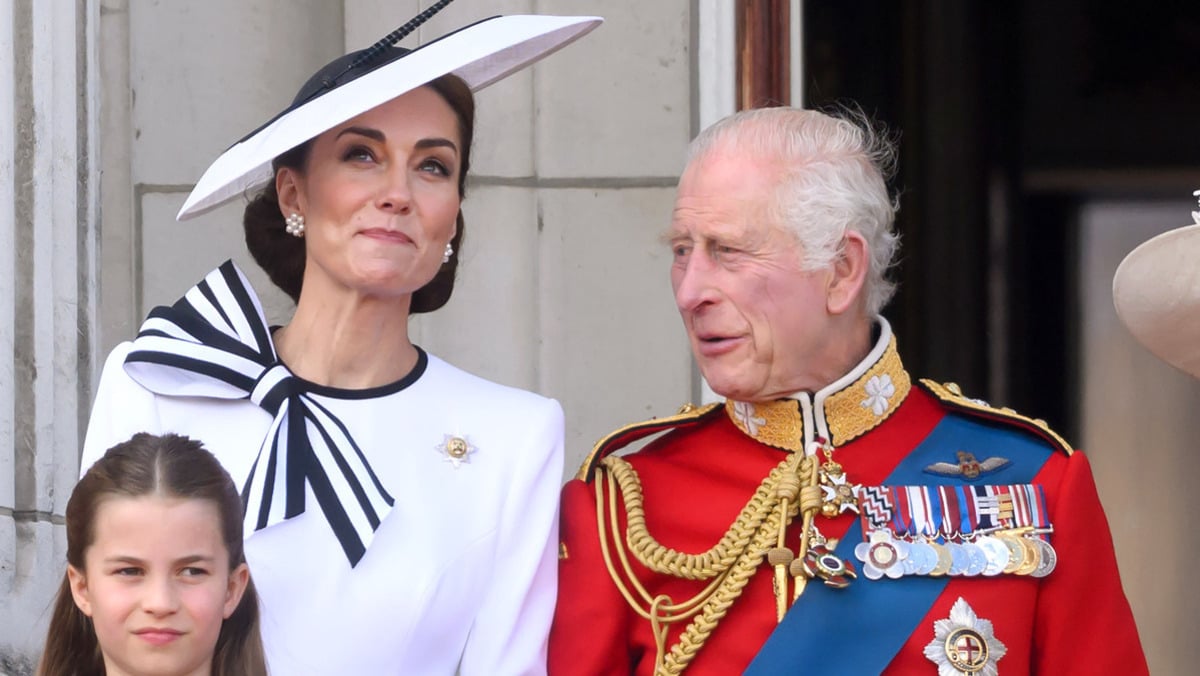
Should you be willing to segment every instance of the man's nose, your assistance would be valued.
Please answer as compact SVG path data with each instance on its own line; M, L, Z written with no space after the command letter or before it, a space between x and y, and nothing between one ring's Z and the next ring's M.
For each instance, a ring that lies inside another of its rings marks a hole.
M715 265L710 256L700 250L694 250L677 270L674 287L677 306L682 311L693 311L707 303L714 302L717 296L714 280Z

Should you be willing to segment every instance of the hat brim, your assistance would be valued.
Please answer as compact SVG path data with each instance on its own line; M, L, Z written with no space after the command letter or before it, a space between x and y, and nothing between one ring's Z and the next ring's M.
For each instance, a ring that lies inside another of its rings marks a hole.
M1164 361L1196 377L1200 377L1200 246L1200 224L1178 228L1151 238L1131 251L1117 268L1113 283L1114 306L1120 319L1134 337L1152 353Z
M261 188L273 179L270 163L279 155L340 124L448 73L456 74L475 92L543 58L583 36L602 23L603 18L590 16L511 15L484 20L416 49L401 58L376 69L282 115L253 135L229 148L210 165L187 198L177 216L177 220L184 220L215 208L235 197Z

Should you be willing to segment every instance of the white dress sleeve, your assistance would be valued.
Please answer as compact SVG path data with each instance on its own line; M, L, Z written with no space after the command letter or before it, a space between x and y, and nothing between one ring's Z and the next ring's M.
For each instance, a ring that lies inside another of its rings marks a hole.
M541 408L532 411L527 422L528 437L517 447L516 463L503 512L499 517L498 546L485 598L470 630L459 671L462 676L545 675L547 640L555 606L557 589L558 498L562 480L563 456L563 412L557 401L543 398Z
M110 448L129 439L137 432L161 433L155 396L130 378L124 370L124 361L133 343L125 342L116 346L109 355L104 365L86 433L81 459L80 477Z

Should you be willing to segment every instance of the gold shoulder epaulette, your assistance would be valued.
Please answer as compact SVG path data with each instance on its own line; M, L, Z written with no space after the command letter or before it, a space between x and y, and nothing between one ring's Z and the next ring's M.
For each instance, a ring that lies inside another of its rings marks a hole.
M683 405L675 415L660 418L656 418L622 427L607 435L597 442L585 460L577 473L576 478L585 482L591 479L596 463L609 454L625 447L629 444L650 435L671 429L692 424L699 421L723 406L723 402L707 404L699 407L689 404Z
M970 398L963 395L959 386L953 382L943 384L927 379L920 379L919 384L944 404L951 408L966 414L1014 425L1032 433L1068 455L1074 452L1073 447L1061 436L1049 427L1044 420L1027 417L1007 407L997 408L982 400Z

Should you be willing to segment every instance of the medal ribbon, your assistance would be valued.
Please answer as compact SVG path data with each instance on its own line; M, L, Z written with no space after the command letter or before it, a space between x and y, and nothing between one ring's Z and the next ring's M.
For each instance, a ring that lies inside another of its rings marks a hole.
M936 540L940 538L943 520L940 494L931 487L926 487L926 494L930 503L930 507L927 519L927 524L926 535L931 539Z
M1029 498L1029 494L1025 489L1025 485L1012 485L1008 487L1013 498L1014 513L1013 526L1018 528L1033 525L1033 520Z
M897 538L902 537L908 532L911 521L911 503L904 487L890 487L889 491L893 497L896 508L893 514L893 532Z
M975 531L976 522L971 511L972 501L968 500L966 492L966 487L961 485L953 487L957 504L961 514L960 539L966 541L970 539L970 535Z
M891 498L889 489L883 486L862 487L859 496L861 514L862 528L864 532L869 532L886 527L891 520L894 509L894 503Z
M997 514L996 525L1009 528L1013 527L1016 512L1015 501L1009 486L1005 485L997 485L992 487L994 489L997 500ZM1007 505L1008 512L1005 514L1005 505Z
M1039 484L1026 484L1025 488L1029 495L1029 503L1035 508L1032 526L1038 529L1044 529L1050 527L1048 516L1046 509L1045 496L1043 487ZM1039 534L1036 536L1048 541L1049 537L1048 534Z
M927 518L928 499L925 487L916 486L907 488L910 498L910 503L912 510L912 519L908 535L915 539L920 527L918 524L924 524Z
M996 527L1000 511L999 502L995 496L995 487L990 485L983 485L970 487L973 504L980 528L987 530Z
M947 542L958 540L961 533L959 528L960 514L959 506L954 494L954 487L942 485L937 487L942 504L944 535Z

